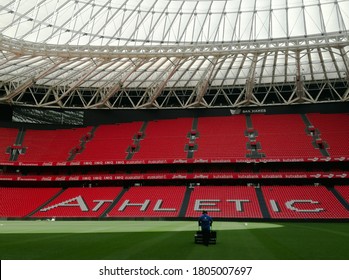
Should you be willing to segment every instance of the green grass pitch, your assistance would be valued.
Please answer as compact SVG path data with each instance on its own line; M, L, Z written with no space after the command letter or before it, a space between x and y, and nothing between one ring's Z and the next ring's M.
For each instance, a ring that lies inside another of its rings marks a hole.
M208 246L194 243L194 234L198 227L196 221L32 221L0 221L0 259L5 260L120 260L198 260L202 259L211 260L318 260L322 259L331 260L349 259L349 225L345 223L326 223L286 222L282 223L252 222L214 222L214 228L217 232L217 244Z

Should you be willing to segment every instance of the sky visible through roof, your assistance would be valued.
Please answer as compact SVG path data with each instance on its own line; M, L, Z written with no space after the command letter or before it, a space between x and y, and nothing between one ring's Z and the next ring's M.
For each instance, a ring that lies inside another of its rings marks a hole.
M115 0L1 0L0 7L0 33L6 36L32 42L55 44L110 46L167 45L180 44L204 44L289 38L317 35L336 32L347 32L349 21L349 1L317 0L189 0L129 0L123 1Z

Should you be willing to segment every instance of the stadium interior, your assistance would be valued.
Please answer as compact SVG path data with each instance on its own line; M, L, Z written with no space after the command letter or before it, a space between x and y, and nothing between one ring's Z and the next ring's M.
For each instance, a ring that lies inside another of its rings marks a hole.
M204 209L217 220L311 220L348 221L349 214L349 1L304 0L280 1L177 0L117 1L40 1L4 0L0 7L0 219L196 219Z

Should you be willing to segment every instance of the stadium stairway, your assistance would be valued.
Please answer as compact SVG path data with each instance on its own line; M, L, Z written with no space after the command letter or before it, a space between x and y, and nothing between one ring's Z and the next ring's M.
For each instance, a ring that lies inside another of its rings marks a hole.
M80 143L78 146L73 148L70 152L70 154L67 160L67 161L71 161L75 159L77 153L82 153L85 148L86 144L86 142L90 141L93 139L94 135L95 132L98 127L99 126L94 126L88 134L81 138Z
M25 135L25 130L26 132L25 128L20 128L17 135L15 145L18 146L22 146L24 137Z
M261 211L264 219L270 219L271 217L267 207L266 202L264 196L260 187L256 187L255 189L259 204L260 208Z
M334 187L335 186L326 186L326 187L336 198L343 206L343 207L349 211L349 204L342 195L338 192L337 191Z
M198 148L198 146L196 142L196 138L200 135L199 134L197 130L198 126L198 118L193 118L192 127L190 133L189 131L187 136L189 139L189 143L185 145L185 150L187 153L187 157L188 159L192 159L194 157L194 153Z
M100 218L103 218L108 217L108 213L112 210L119 201L128 190L127 188L123 188L122 190L110 205L101 215Z
M313 142L312 140L312 144L315 149L319 149L320 153L325 157L329 157L330 155L328 151L327 150L328 146L327 142L323 141L320 136L321 134L322 133L318 129L314 127L308 118L305 114L301 114L302 119L304 123L306 126L306 132L307 134L312 136Z
M253 125L252 120L250 114L247 114L245 115L246 119L246 127L249 128L253 128Z
M305 114L301 114L301 117L306 126L307 128L308 126L308 128L312 126L312 124L308 118Z
M248 137L248 141L246 145L247 150L250 152L246 154L247 159L248 158L261 158L265 157L265 154L260 152L262 148L261 143L257 142L256 138L258 135L258 131L254 129L253 123L250 115L248 114L244 117L246 117L246 124L247 128L245 132L245 136Z
M128 147L127 152L126 160L130 160L132 159L134 154L140 150L140 145L142 138L143 140L145 136L145 132L148 125L148 123L146 120L142 125L139 131L133 138L133 143L132 145Z
M18 157L20 153L25 153L26 148L22 147L25 134L25 128L20 128L16 137L16 139L13 147L9 147L8 150L9 155L10 153L9 161L17 161Z
M326 142L324 142L320 139L319 141L319 139L315 139L315 141L313 143L314 146L319 149L319 150L324 157L330 157L330 155L328 151L327 150L328 146Z
M179 212L179 217L185 217L189 203L190 199L190 196L193 190L194 189L190 186L187 186L187 187L184 197L181 207L180 211Z
M197 130L198 126L198 118L194 118L193 121L192 128L195 132Z

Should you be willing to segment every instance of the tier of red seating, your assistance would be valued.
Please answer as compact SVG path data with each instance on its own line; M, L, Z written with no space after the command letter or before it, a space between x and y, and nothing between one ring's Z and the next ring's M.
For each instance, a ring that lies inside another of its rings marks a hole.
M343 204L330 190L323 186L310 186L263 186L259 189L247 186L197 186L191 189L181 186L144 186L134 187L124 190L120 187L99 187L85 188L79 187L63 189L57 188L18 188L0 187L0 218L14 217L21 218L29 216L33 218L73 218L77 217L86 218L96 218L102 216L108 218L129 218L146 217L150 218L173 217L184 217L193 218L198 217L203 210L209 211L210 215L216 218L254 218L261 219L269 216L273 219L349 219L349 213L349 186L338 186L333 189L346 201L347 205ZM267 210L262 210L262 205L267 205ZM260 190L264 199L257 195ZM185 201L189 201L186 206Z
M53 197L62 189L58 188L44 188L22 187L18 188L8 187L0 187L0 217L14 217L23 218L42 206Z
M213 217L232 218L232 217L239 218L262 218L262 214L259 205L255 189L253 187L239 186L195 186L191 194L189 203L186 214L186 217L197 217L204 209L211 213L209 214Z
M349 218L349 212L326 187L322 186L263 186L262 191L270 214L272 218L279 219L332 219Z
M321 157L321 152L312 145L312 137L306 134L306 127L300 115L263 115L257 114L251 116L252 121L254 128L258 133L256 141L261 143L261 148L260 152L265 154L266 157L277 158L289 158L312 157Z
M122 187L104 187L92 188L86 187L84 188L69 188L63 191L61 194L44 206L32 216L37 218L48 217L62 217L66 218L85 217L98 217L102 215L121 192Z
M70 155L70 152L76 147L80 145L80 139L90 131L91 127L86 127L82 128L65 129L49 130L39 130L27 129L25 135L24 140L21 146L26 149L25 153L19 155L18 161L23 162L63 161L67 161Z
M199 136L196 142L198 145L198 149L194 154L194 158L199 158L203 159L210 158L245 158L248 151L246 147L248 140L245 135L246 125L246 121L245 116L239 115L232 117L210 117L200 118L198 122L198 128Z
M144 131L140 131L144 123L138 122L98 126L92 134L92 127L68 129L46 130L39 130L27 129L22 142L19 148L25 148L18 156L17 162L56 162L72 160L81 161L97 161L120 160L187 159L189 142L193 147L193 159L216 159L233 158L237 159L246 158L250 152L248 144L251 140L246 136L247 124L245 114L236 116L214 117L198 117L197 127L193 128L193 118L187 118L168 120L149 121ZM307 116L313 127L319 132L318 139L309 134L305 122L299 114L268 115L256 114L251 116L253 128L248 128L256 134L255 140L260 153L264 154L267 159L317 158L325 157L314 142L322 140L330 156L335 157L349 157L349 152L347 146L349 139L349 114L308 114ZM9 162L8 148L14 146L18 129L0 128L0 162ZM130 156L130 148L132 148L132 155Z
M108 214L109 217L178 217L184 197L185 191L185 186L180 186L176 187L172 186L166 187L143 186L141 187L132 187L124 194L122 198Z
M132 123L128 123L109 125L102 125L98 127L95 131L92 139L86 139L84 150L76 154L74 160L98 161L103 160L102 161L119 159L124 160L127 155L127 148L133 144L133 138L140 129L142 124L141 122L134 122Z
M167 120L155 121L149 122L145 132L144 138L139 142L139 151L135 153L132 159L136 160L141 159L177 159L175 158L183 159L187 157L185 149L185 145L189 143L188 138L188 134L191 130L193 119L189 118L182 118L184 119Z

